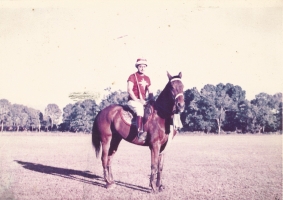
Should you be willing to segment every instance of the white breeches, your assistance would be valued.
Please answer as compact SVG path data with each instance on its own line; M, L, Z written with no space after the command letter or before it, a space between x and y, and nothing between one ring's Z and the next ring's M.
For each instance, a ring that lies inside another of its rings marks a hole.
M144 115L144 109L143 105L139 102L131 100L128 101L128 106L138 115L136 116L140 116L143 117Z

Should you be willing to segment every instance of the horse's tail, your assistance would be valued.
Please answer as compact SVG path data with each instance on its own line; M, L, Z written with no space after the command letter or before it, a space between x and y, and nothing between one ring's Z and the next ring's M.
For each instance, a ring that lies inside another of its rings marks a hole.
M98 115L97 115L94 121L92 131L92 141L93 147L95 148L96 154L97 159L99 156L100 151L101 147L101 140L100 133L98 128L97 119Z

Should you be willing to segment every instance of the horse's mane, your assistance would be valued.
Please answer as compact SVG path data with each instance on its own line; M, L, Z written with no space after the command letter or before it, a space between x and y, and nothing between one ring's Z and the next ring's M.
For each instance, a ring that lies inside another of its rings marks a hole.
M171 83L170 81L175 78L180 78L180 76L176 75L178 76L175 76L171 77L165 87L161 92L156 100L154 108L158 111L158 114L163 118L167 118L171 117L172 113L172 111L174 104L174 100L172 97L170 89L171 89Z

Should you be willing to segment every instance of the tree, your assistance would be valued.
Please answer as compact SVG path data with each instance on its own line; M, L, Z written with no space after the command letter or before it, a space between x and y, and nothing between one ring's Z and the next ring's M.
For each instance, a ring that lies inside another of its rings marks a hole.
M83 100L85 101L75 103L72 107L70 105L69 107L63 110L69 112L64 115L64 120L68 120L70 124L70 129L77 132L77 131L90 132L91 132L92 127L93 123L95 117L99 111L99 107L98 106L94 100Z
M228 83L225 85L221 83L215 86L208 84L204 86L205 87L201 89L200 95L201 93L201 100L200 100L204 106L206 107L202 106L206 111L205 113L210 116L208 117L216 120L218 129L218 133L219 135L222 127L222 124L225 119L226 113L228 111L232 112L236 112L238 102L239 102L245 99L245 91L242 90L241 87L237 86L233 86L232 84Z
M184 128L185 129L192 131L206 131L208 134L211 130L215 129L215 118L214 114L215 112L211 106L206 99L202 97L198 90L194 86L194 88L186 90L184 93L185 101L185 107L184 111L181 115L181 118L183 122Z
M105 97L101 102L99 106L100 110L101 110L108 106L112 104L115 104L126 105L128 100L128 94L127 92L123 92L119 90L119 91L110 92L110 90L109 89L110 94Z
M274 114L276 115L277 125L277 131L279 131L282 135L282 103L281 101L278 107L278 113Z
M10 111L10 107L11 105L9 101L5 99L0 99L0 117L1 129L2 133L4 129L4 125L7 121L9 117Z
M60 117L62 113L62 112L58 106L59 105L53 104L48 104L45 110L45 115L50 118L50 124L52 129L54 124L57 125Z
M267 127L271 130L268 131L274 131L276 128L276 123L275 108L279 109L278 108L279 103L278 105L276 105L276 101L274 97L271 95L265 93L261 93L257 95L256 94L255 100L254 98L251 102L251 104L257 107L256 111L256 119L255 124L258 130L258 132L263 131L261 132L265 132L265 128Z
M181 120L183 123L183 129L193 131L195 130L195 120L193 119L196 114L198 109L197 104L197 97L195 96L200 96L200 95L196 88L192 88L194 89L189 89L185 91L184 92L185 107L183 113L181 113Z
M13 104L11 107L10 114L11 112L11 117L13 124L15 127L17 132L19 131L19 127L20 127L22 122L22 118L24 118L23 114L24 110L24 106L19 104Z
M42 128L43 126L45 131L49 131L49 127L51 127L52 129L51 121L50 117L46 115L42 115L41 124Z
M258 112L256 107L251 104L250 103L248 100L244 100L238 103L238 110L235 117L236 131L243 133L248 132L253 132L254 130L257 112Z
M276 131L280 131L282 134L282 93L277 93L272 96L272 103L274 106L273 105L272 110L275 114L274 113L276 120L275 118L276 124Z
M27 115L28 113L28 122L27 122L29 126L30 128L31 126L32 132L35 128L38 129L39 132L40 130L40 124L41 126L40 119L40 111L38 110L34 110L36 109L26 107L26 110L25 108Z
M72 118L73 110L73 105L71 104L66 105L63 109L63 124L61 125L61 129L64 129L64 131L70 131L70 124L72 120L73 116Z

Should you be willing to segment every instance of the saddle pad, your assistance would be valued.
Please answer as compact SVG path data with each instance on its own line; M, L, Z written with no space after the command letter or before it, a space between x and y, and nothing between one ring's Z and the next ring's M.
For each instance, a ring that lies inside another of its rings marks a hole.
M136 115L134 114L133 116L133 111L127 106L123 106L123 108L120 113L120 115L122 119L127 125L131 126L131 124L136 125L136 123L135 119ZM147 104L144 111L145 115L144 116L144 124L145 124L153 113L153 109L150 104Z
M122 110L120 113L121 117L126 124L130 126L132 124L133 116L129 111Z

